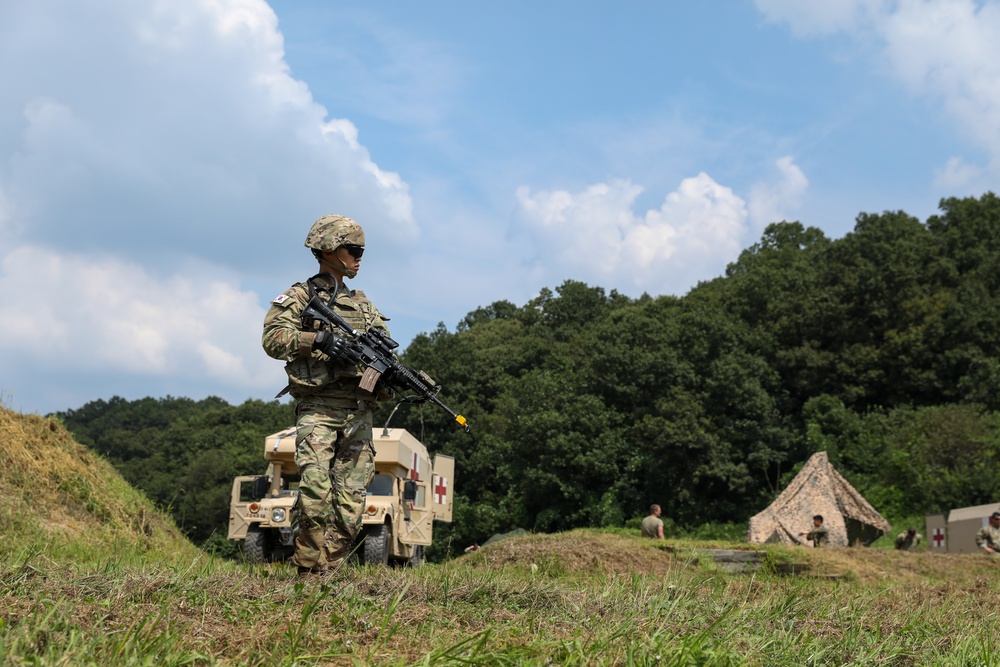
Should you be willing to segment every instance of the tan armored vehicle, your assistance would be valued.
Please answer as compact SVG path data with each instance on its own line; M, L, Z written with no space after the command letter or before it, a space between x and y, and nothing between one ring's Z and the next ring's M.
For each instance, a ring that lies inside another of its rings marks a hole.
M374 433L376 474L368 488L362 531L355 553L366 563L419 565L423 563L425 548L432 543L433 521L452 521L454 478L454 458L443 454L436 454L432 464L425 446L405 429L386 428ZM264 476L238 476L233 483L228 537L232 540L244 540L244 552L248 560L255 562L283 560L293 554L292 514L296 499L299 476L294 460L295 442L295 426L265 437L264 455L269 464Z

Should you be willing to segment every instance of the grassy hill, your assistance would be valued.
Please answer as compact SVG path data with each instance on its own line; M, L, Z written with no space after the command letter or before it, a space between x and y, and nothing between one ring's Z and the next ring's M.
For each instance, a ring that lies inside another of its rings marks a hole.
M713 560L710 549L747 549L749 545L668 540L665 544L641 539L631 532L582 530L559 534L515 536L443 564L411 569L348 567L325 579L299 581L288 566L250 566L215 559L196 550L146 499L125 484L112 468L73 441L57 422L0 410L0 478L4 501L0 506L0 652L4 665L855 665L997 665L1000 561L981 555L901 553L885 549L762 549L764 567L735 574ZM781 574L792 563L799 575Z
M169 518L155 510L151 502L127 483L113 467L73 440L71 435L56 421L38 416L15 413L0 405L0 486L3 490L3 501L0 505L0 552L7 561L39 552L50 558L67 558L75 560L94 560L114 555L119 558L140 555L150 558L192 558L200 553L180 532Z

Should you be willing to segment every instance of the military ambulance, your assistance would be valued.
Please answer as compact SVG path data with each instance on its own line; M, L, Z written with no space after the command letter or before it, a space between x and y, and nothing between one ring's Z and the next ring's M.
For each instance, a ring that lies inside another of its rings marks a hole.
M367 490L362 532L356 545L356 556L365 563L421 565L424 561L425 551L432 541L434 521L452 522L455 465L453 457L436 453L432 462L424 445L405 429L385 428L373 434L376 473ZM238 477L233 481L228 538L244 541L244 554L249 561L262 563L288 559L294 551L292 516L297 496L299 472L294 460L296 428L292 427L265 437L264 452L268 465L265 475Z

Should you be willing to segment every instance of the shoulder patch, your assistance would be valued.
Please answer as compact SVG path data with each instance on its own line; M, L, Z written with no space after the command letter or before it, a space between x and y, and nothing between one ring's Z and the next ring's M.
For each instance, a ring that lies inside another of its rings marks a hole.
M290 297L286 294L282 293L273 299L272 303L276 305L281 305L285 303Z

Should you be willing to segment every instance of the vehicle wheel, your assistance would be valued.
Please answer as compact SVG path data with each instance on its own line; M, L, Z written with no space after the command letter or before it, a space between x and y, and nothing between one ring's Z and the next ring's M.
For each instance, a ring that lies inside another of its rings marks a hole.
M413 554L409 559L407 564L411 567L418 567L424 564L425 558L425 545L416 545L413 550Z
M256 524L251 524L248 529L244 542L244 556L247 562L256 563L266 563L270 559L272 550L271 536L264 531Z
M388 524L381 524L379 525L370 525L365 527L364 554L364 564L374 564L387 565L391 535L391 530Z

